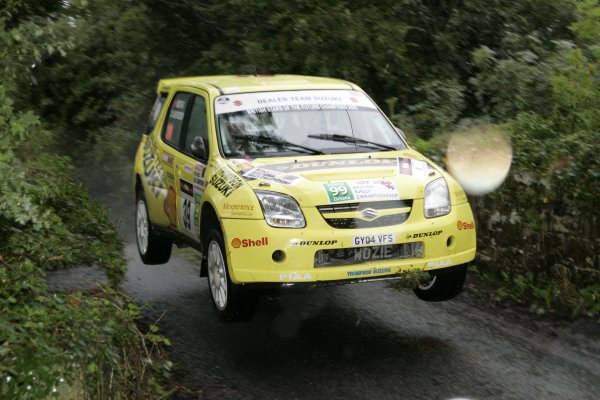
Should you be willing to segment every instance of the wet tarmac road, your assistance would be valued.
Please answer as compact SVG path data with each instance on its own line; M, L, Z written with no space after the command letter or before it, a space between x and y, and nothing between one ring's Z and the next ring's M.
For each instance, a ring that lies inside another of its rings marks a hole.
M160 325L162 333L172 340L170 358L177 365L176 382L186 388L174 397L180 399L454 399L598 399L600 395L600 331L586 337L566 327L561 329L521 323L499 313L497 309L474 304L468 296L444 303L426 303L417 299L410 290L399 291L384 283L371 283L318 289L305 294L262 298L253 321L242 323L226 323L219 321L212 307L206 278L198 277L198 266L175 257L164 266L144 266L133 244L126 248L129 270L124 288L137 303L148 303L147 318L157 318L164 313Z

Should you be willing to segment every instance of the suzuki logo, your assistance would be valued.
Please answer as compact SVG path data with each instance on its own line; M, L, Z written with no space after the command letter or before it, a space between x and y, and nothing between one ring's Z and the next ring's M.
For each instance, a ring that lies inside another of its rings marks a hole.
M377 218L378 214L376 210L369 208L362 211L362 215L364 219L371 220Z

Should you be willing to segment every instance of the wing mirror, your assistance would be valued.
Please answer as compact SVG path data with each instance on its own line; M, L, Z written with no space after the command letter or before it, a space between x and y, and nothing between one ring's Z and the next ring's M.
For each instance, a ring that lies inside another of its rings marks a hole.
M206 161L208 157L206 146L204 139L205 138L199 137L201 136L196 136L193 140L190 146L191 154L195 157L203 161Z

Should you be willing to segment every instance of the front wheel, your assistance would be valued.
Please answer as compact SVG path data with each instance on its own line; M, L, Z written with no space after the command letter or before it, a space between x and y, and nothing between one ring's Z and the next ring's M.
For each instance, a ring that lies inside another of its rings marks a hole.
M163 264L169 261L172 249L172 242L170 239L158 236L155 231L150 220L144 194L140 191L137 196L136 209L136 239L139 253L141 258L144 263L150 265Z
M233 321L246 320L252 317L254 313L256 304L256 300L255 296L248 292L240 285L234 284L229 277L223 239L220 231L216 229L211 229L207 243L207 272L210 291L214 306L220 318L227 321Z
M467 269L467 265L463 265L461 266L452 268L452 270L446 271L436 271L436 273L431 275L430 281L424 283L413 289L415 294L422 300L430 302L446 301L456 297L461 291L465 280Z

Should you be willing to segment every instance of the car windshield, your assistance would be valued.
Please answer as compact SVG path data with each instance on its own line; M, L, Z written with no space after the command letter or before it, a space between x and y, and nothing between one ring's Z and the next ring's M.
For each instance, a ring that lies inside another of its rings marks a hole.
M361 92L346 90L307 90L299 91L267 92L224 95L215 99L215 106L220 146L225 157L269 157L304 154L354 153L399 150L407 147L396 130L368 97Z

